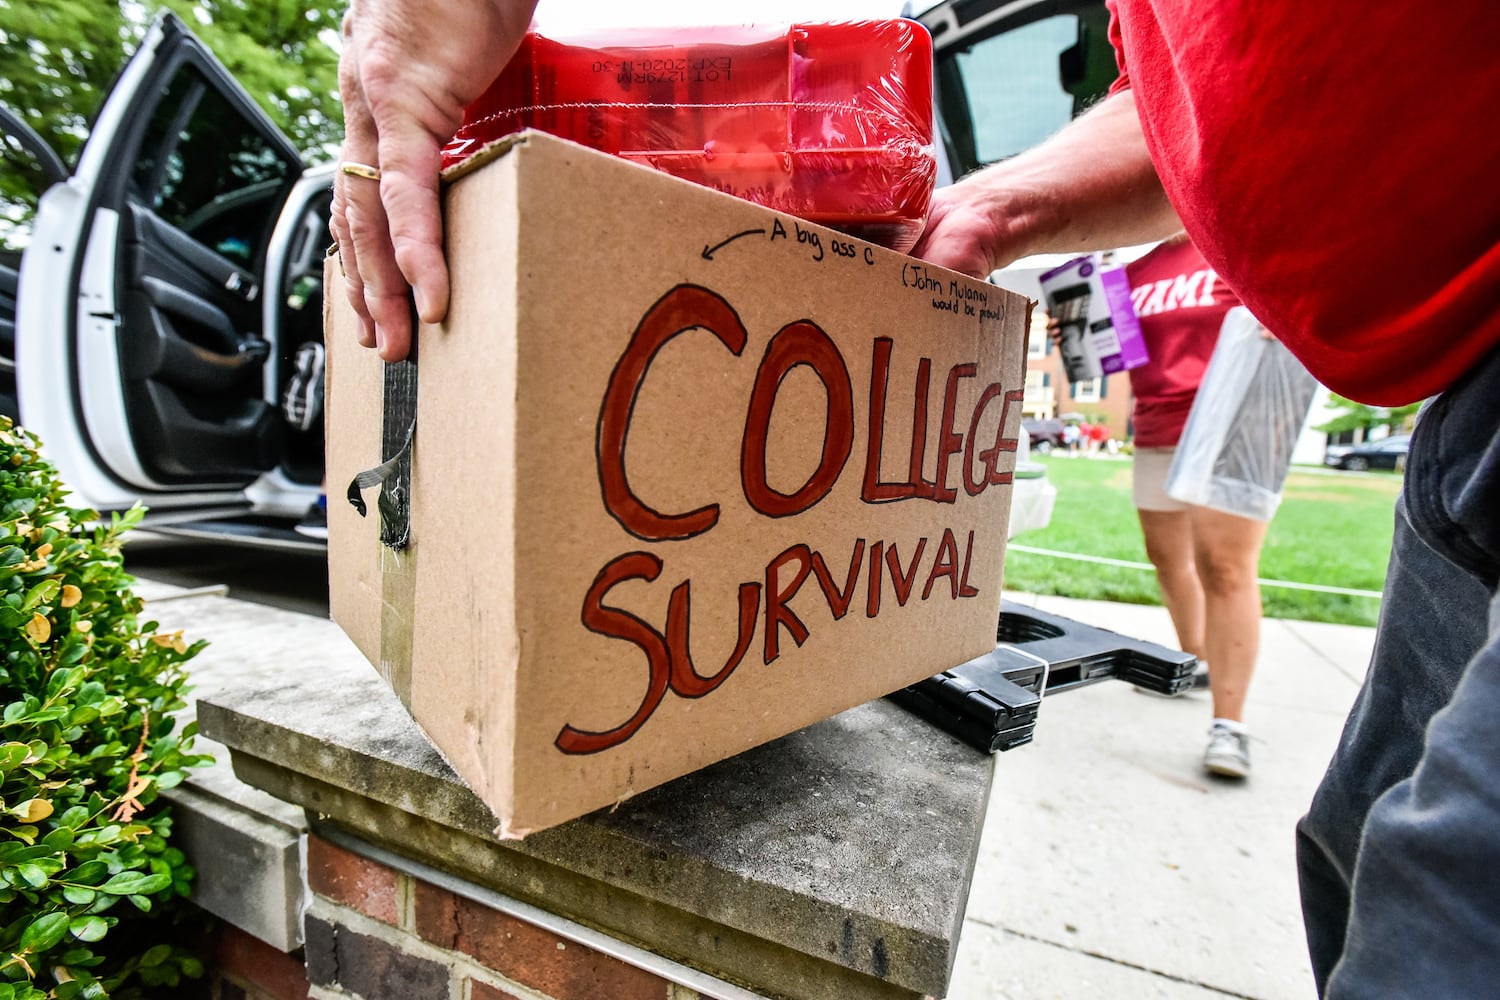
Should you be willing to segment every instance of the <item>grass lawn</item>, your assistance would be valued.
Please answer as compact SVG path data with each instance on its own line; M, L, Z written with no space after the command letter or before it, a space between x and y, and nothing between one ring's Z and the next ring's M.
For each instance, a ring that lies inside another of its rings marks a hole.
M1391 542L1393 507L1402 480L1396 474L1356 474L1293 470L1288 479L1282 504L1269 530L1259 566L1262 579L1375 591L1382 589ZM1017 545L1059 552L1146 563L1144 545L1130 495L1131 467L1129 460L1041 457L1059 494L1049 527L1014 539ZM1017 591L1148 604L1161 604L1153 571L1085 562L1011 550L1006 557L1005 587ZM1268 616L1374 626L1379 611L1379 599L1262 586L1263 608Z

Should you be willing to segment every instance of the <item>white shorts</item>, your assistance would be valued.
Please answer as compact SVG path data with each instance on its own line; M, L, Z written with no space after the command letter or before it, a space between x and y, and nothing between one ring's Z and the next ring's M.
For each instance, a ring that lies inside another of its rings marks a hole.
M1168 512L1188 510L1189 505L1173 498L1165 492L1165 483L1176 451L1174 447L1135 448L1133 458L1133 475L1132 494L1134 505L1141 510Z

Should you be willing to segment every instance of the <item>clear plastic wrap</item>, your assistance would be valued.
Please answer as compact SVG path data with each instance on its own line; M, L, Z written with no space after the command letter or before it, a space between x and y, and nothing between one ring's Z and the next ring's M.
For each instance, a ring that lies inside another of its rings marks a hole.
M496 138L526 128L535 128L904 252L914 245L924 225L937 173L932 120L932 49L925 27L910 20L882 20L776 26L617 29L607 34L528 34L516 56L481 98L466 109L463 125L443 151L443 167L453 167Z
M1167 477L1166 492L1177 500L1267 522L1277 508L1294 449L1317 389L1317 382L1281 342L1269 336L1248 309L1238 307L1227 312L1218 341L1199 388Z

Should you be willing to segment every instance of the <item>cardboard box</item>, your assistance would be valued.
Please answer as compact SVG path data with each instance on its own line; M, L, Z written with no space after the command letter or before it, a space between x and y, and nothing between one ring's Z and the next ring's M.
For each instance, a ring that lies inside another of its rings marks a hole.
M538 132L500 142L451 181L444 201L453 293L448 321L420 330L417 365L387 366L358 346L336 259L327 270L330 570L332 614L387 679L439 750L497 816L501 836L518 837L595 810L993 649L1022 390L1029 301L1012 293ZM383 486L391 509L410 497L408 547L383 546L374 488L366 518L338 499L346 483L401 451L414 397L417 419L408 468Z

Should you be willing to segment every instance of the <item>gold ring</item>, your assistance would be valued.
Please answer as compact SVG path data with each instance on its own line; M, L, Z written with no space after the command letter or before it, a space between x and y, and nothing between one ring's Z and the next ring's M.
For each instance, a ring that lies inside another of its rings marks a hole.
M366 179L378 182L381 178L381 172L378 168L357 162L345 162L339 166L342 172L347 175Z

